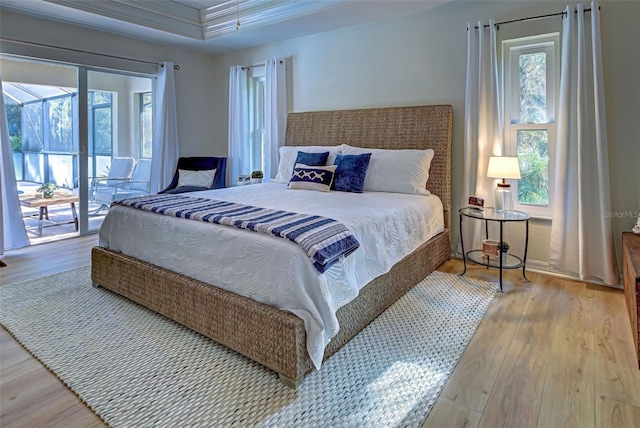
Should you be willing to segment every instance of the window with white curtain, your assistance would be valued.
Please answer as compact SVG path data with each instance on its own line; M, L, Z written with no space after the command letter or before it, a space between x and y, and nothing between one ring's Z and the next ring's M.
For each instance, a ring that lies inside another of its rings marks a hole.
M248 174L261 170L264 181L268 181L275 176L277 170L279 149L283 145L287 111L286 72L287 63L285 59L276 58L265 61L264 65L258 64L251 66L236 65L230 67L229 84L229 105L228 176L231 183L245 184Z
M265 99L265 83L264 68L260 68L257 72L252 71L249 81L249 107L250 115L249 119L250 123L250 149L251 167L252 171L257 170L264 171L265 167L265 134L266 116L265 112L266 108Z
M552 206L554 160L556 133L556 110L559 88L559 38L558 34L554 34L503 41L503 70L505 121L505 155L518 157L522 179L513 181L514 208L539 217L552 217Z
M139 115L138 126L138 136L140 152L140 158L151 158L152 156L153 137L152 114L153 105L152 102L152 92L148 92L138 93L134 94L138 97Z

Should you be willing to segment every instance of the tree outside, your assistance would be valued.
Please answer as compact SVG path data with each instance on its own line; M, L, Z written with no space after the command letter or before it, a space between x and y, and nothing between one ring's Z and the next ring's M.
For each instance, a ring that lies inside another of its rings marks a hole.
M548 205L548 135L547 130L541 129L517 130L517 151L521 172L521 178L518 184L518 203L525 204ZM520 124L541 124L548 123L546 101L546 53L539 52L532 54L524 54L519 57L520 77Z
M17 152L22 152L22 138L21 107L17 104L14 103L5 96L4 98L5 108L11 147L12 151Z
M517 142L518 158L521 171L521 178L518 183L518 202L522 204L548 205L548 142L546 130L532 130L530 131L517 131Z

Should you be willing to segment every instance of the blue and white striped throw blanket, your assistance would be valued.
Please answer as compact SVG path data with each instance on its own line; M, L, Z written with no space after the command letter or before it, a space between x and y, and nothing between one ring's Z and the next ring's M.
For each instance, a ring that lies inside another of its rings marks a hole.
M359 242L341 222L325 217L289 212L209 199L169 194L171 195L154 195L120 200L112 203L166 215L236 227L287 239L297 244L309 255L317 271L324 272L342 257L346 257L359 247Z

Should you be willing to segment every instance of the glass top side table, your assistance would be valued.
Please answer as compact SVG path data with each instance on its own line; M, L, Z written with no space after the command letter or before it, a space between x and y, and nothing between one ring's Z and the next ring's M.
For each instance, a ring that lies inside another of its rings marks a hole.
M503 275L503 269L517 269L521 267L524 280L530 281L526 278L526 260L528 248L529 226L530 215L519 211L508 211L496 210L492 208L485 208L481 210L473 207L464 207L459 210L460 224L460 238L463 256L464 270L460 275L465 275L467 267L467 260L484 266L499 269L499 283L500 291L503 291L502 281ZM503 242L503 229L504 223L511 222L525 222L525 240L524 253L522 258L514 254L508 253L504 261L500 252L496 258L485 255L481 249L473 249L469 251L465 251L462 225L463 227L463 218L475 219L484 221L485 225L485 239L488 239L488 222L499 222L499 242Z

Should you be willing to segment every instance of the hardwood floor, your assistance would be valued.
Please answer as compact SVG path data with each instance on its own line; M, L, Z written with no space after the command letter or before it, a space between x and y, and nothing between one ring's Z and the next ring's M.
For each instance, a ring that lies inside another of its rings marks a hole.
M504 293L498 293L426 421L423 427L540 427L601 427L630 428L640 426L640 373L635 362L633 344L622 291L528 272L531 283L525 282L519 271L507 271L505 275ZM5 329L0 331L0 427L48 426L57 427L81 427L104 426L101 420L40 363L21 347ZM90 249L97 241L96 235L40 245L6 254L2 259L9 264L0 270L0 283L4 285L89 264ZM471 265L466 275L495 282L497 271ZM438 269L445 272L460 273L462 267L461 260L450 260Z
M518 271L508 271L505 293L497 295L423 426L428 427L456 426L463 427L539 427L606 427L631 428L640 426L640 372L635 361L631 331L622 290L618 290L541 274L527 273L532 283L526 283ZM496 272L474 265L466 275L490 280ZM461 272L461 260L451 260L438 269L455 273Z
M97 427L106 425L89 408L54 375L37 360L32 357L3 327L0 331L0 424L3 428L16 427ZM8 265L0 269L0 284L4 285L31 279L89 264L90 260L90 249L97 244L97 234L37 245L9 252L2 257Z

